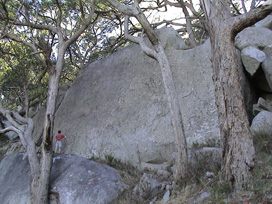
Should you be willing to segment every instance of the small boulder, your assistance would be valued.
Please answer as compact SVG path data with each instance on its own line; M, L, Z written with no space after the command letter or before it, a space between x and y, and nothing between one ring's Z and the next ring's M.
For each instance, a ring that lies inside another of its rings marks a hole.
M256 115L253 120L250 128L253 135L253 137L265 136L270 135L268 136L272 136L272 112L266 111L262 111Z
M262 27L248 27L241 31L235 38L235 46L240 50L244 49L245 47L252 46L262 48L264 48L268 45L272 44L272 32L270 29Z
M254 47L250 46L245 48L244 48L241 53L241 56L243 64L247 72L252 76L254 75L260 66L260 65L266 58L266 56L264 52Z

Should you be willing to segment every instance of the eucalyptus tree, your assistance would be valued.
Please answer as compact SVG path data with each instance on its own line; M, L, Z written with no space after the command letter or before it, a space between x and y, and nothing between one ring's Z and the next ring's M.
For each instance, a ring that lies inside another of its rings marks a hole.
M228 0L220 0L216 1L208 0L201 0L205 13L209 27L209 31L213 53L212 58L213 76L215 87L216 104L218 109L221 137L223 152L223 160L222 171L224 179L231 182L234 190L238 191L243 190L248 188L252 177L251 172L254 167L255 152L244 102L243 97L239 73L239 69L242 69L237 56L237 51L234 45L234 41L236 34L245 28L252 25L265 17L272 12L272 5L256 8L242 15L233 15L231 14Z
M33 177L31 185L31 203L35 204L48 203L48 197L49 179L52 163L52 151L53 131L54 119L56 100L60 78L68 48L79 38L81 34L89 28L96 18L94 0L90 1L78 0L80 1L53 1L49 0L41 1L34 1L14 0L12 1L1 1L0 21L3 26L1 35L2 39L9 39L28 46L32 49L34 55L44 67L49 75L48 90L44 128L43 132L41 150L41 154L38 166L32 173ZM30 163L34 161L29 158Z
M181 111L178 98L173 79L170 65L161 42L140 7L138 0L134 0L134 4L126 4L116 0L106 0L109 4L117 9L126 16L125 19L125 37L129 40L140 45L144 53L158 61L160 66L165 89L166 94L171 115L174 134L177 146L176 165L175 178L175 182L179 181L180 178L186 176L188 169L188 164L187 147L183 124L182 119ZM143 37L136 37L129 34L128 28L129 16L136 18L142 27L143 30L153 47L149 47L145 43Z

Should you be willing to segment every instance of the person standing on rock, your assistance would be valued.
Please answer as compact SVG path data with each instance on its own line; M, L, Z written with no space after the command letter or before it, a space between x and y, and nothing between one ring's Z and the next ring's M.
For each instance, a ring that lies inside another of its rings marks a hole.
M59 130L57 135L55 136L56 140L56 144L55 153L60 153L61 152L62 144L62 139L67 137L61 133L61 130Z

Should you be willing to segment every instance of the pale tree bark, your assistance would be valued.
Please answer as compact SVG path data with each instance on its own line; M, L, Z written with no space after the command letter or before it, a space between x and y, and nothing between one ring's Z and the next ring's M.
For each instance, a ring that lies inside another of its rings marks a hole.
M10 122L11 126L6 128L2 130L0 130L0 133L4 133L10 131L17 133L24 148L25 148L28 158L30 166L31 174L32 179L37 172L38 172L39 166L39 161L36 153L36 149L34 140L32 138L33 124L33 120L30 118L25 118L19 115L19 113L13 112L8 111L4 109L1 102L0 103L0 111L7 119Z
M134 6L130 6L123 4L116 0L105 0L109 3L116 8L121 12L126 15L135 17L143 27L145 33L152 44L152 48L149 48L144 42L143 38L137 38L133 36L128 35L128 30L127 19L125 25L125 34L128 39L134 42L139 44L144 52L148 55L157 60L160 66L166 94L169 108L171 114L174 133L176 143L177 147L176 164L176 169L174 177L177 183L181 178L185 178L188 170L188 164L187 147L182 120L181 109L179 103L178 96L175 87L172 75L171 68L163 47L154 30L149 23L139 6L139 2L136 0Z
M251 11L243 15L233 17L228 10L228 0L222 0L216 1L208 0L202 0L203 10L204 8L210 31L210 35L213 55L212 57L213 77L215 88L216 103L218 110L220 127L220 131L223 151L222 174L224 179L231 182L235 191L240 191L252 187L250 183L252 178L251 170L254 168L255 152L247 114L245 107L239 73L239 69L242 69L238 60L237 51L234 45L234 39L237 33L241 31L242 29L251 25L268 15L272 10L272 6Z

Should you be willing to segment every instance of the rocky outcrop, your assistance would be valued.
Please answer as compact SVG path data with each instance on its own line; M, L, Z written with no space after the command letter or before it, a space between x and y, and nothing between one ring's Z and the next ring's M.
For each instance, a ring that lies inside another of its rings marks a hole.
M109 204L127 187L123 182L120 176L116 170L108 166L94 162L78 156L68 155L58 155L53 158L53 163L50 181L50 197L51 199L50 204L72 204L92 203L103 204ZM16 152L5 157L0 164L0 196L1 204L26 204L30 203L30 169L27 157L22 153Z
M67 153L77 154L88 158L93 156L98 157L109 154L124 161L128 161L141 168L160 168L165 167L171 163L176 147L171 124L171 119L159 66L157 62L144 54L138 45L130 45L122 50L102 60L97 61L89 65L86 69L74 82L66 94L56 114L55 134L59 128L67 136L63 150ZM219 140L219 132L216 106L215 105L214 88L212 80L212 72L210 59L211 55L211 50L209 41L198 47L188 50L179 50L184 44L180 42L176 48L177 41L183 41L180 37L174 40L178 35L171 29L170 33L176 35L163 38L172 70L181 108L187 142L190 147L194 143L204 143L207 139ZM36 127L42 126L41 120L36 120Z

